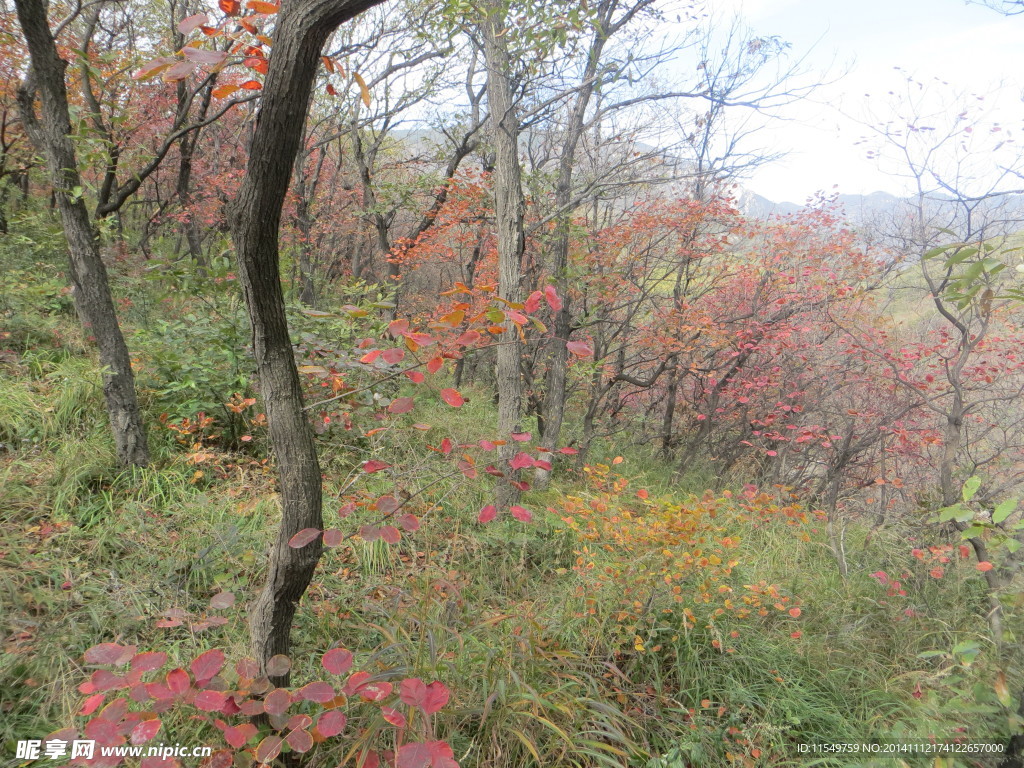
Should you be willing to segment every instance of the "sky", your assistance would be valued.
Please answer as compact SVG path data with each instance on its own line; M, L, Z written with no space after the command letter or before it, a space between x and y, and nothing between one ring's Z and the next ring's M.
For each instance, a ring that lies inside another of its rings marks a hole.
M1024 15L1007 17L985 7L958 0L708 0L718 15L739 14L757 35L778 35L792 44L792 55L806 54L806 64L812 73L830 72L826 79L842 75L837 82L823 85L807 100L788 106L780 114L787 119L767 122L758 140L761 146L788 153L787 157L757 171L743 186L775 201L802 202L817 191L864 194L878 190L899 194L907 192L907 180L883 171L858 141L868 133L863 121L873 122L871 115L891 115L889 90L905 94L907 74L927 84L931 109L953 115L955 93L985 93L988 119L998 121L1003 129L1000 138L1016 134L1024 145Z

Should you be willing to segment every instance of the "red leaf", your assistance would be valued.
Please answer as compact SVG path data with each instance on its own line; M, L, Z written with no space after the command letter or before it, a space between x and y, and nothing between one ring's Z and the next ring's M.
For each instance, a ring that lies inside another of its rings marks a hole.
M197 694L194 700L194 706L202 711L211 712L221 711L227 702L227 697L223 692L212 690L205 690Z
M108 746L123 742L123 737L119 734L117 724L103 718L97 717L89 721L84 728L84 734L87 739L94 740L103 746Z
M261 56L254 56L246 58L243 62L243 65L261 74L267 75L269 68L269 61Z
M301 754L309 751L313 746L313 740L308 731L301 729L295 729L288 734L285 740L294 751Z
M234 605L235 601L235 596L232 592L224 591L217 594L212 597L209 604L211 609L220 610L228 609Z
M513 517L524 522L530 522L532 519L532 514L526 509L520 506L512 506L509 510Z
M263 86L259 81L253 80L249 80L240 84L239 88L246 90L254 91L261 90Z
M213 51L189 46L182 49L182 52L186 59L202 66L211 67L216 67L224 64L228 57L228 51Z
M156 76L169 69L178 60L172 57L163 56L150 61L137 70L132 74L132 78L138 80L145 80Z
M98 716L112 722L119 723L125 715L128 709L128 700L124 698L117 698L101 710ZM139 713L132 713L136 715Z
M584 342L576 341L571 341L566 343L566 349L572 354L579 357L588 357L593 355L593 350L589 345Z
M462 347L470 346L476 343L481 339L481 334L477 331L471 330L465 332L458 337L455 342L456 345Z
M432 374L436 373L443 367L444 361L442 357L438 356L433 358L427 363L426 368L428 372Z
M347 722L346 715L337 710L328 710L320 715L316 726L317 730L323 737L328 738L342 733Z
M524 308L527 313L534 313L539 309L542 296L541 291L533 291L530 295L525 303Z
M161 726L161 720L154 718L139 722L131 731L130 738L131 745L140 745L154 738Z
M429 748L426 744L418 743L403 745L398 751L397 768L430 768L431 762L431 754Z
M261 763L269 763L277 757L280 753L281 747L284 742L280 737L271 735L264 738L259 744L256 749L255 756L257 761Z
M411 380L414 383L418 384L423 382L425 380L425 376L422 372L410 370L405 372L405 376Z
M563 447L558 450L559 453L567 455L574 455L578 454L578 449L570 447Z
M98 693L90 696L86 699L77 714L81 716L90 716L101 705L105 698L105 693Z
M527 433L511 433L510 436L512 440L519 442L528 442L532 437L531 433Z
M390 467L391 465L379 460L371 460L363 463L363 471L367 473L374 473Z
M204 12L184 18L178 25L178 31L183 35L187 35L195 29L209 23L209 17Z
M450 696L450 691L444 684L438 681L434 681L427 686L425 699L421 705L425 713L429 715L438 712L448 703Z
M360 527L359 532L360 537L367 542L371 542L375 541L381 537L381 530L379 527L367 524Z
M191 688L191 682L188 674L183 668L177 668L168 672L166 679L166 684L169 691L176 696L182 696Z
M387 525L380 528L380 538L390 544L397 544L401 538L401 533L395 526Z
M381 350L373 350L367 353L360 358L359 362L366 364L371 364L382 354Z
M330 673L336 675L340 675L344 674L352 667L353 661L353 655L350 651L340 648L336 648L330 650L325 653L321 661L323 668Z
M452 749L444 742L433 742L413 744L407 744L399 749L397 759L396 768L458 768Z
M305 547L313 541L320 537L322 530L315 528L306 528L301 530L292 536L288 543L291 548L297 549Z
M274 715L281 715L287 710L291 702L291 697L288 691L282 688L275 688L265 697L263 702L265 711L269 714Z
M524 452L520 452L509 462L509 466L513 469L522 469L534 466L534 461L531 456Z
M268 676L274 677L278 677L287 673L291 667L290 659L285 654L276 654L269 659L266 664L266 672Z
M247 680L255 679L259 673L258 664L252 658L244 658L235 663L235 670L240 679Z
M390 322L388 326L388 331L392 337L397 338L406 335L409 331L409 324L408 320L402 319L397 319Z
M452 388L445 388L440 391L440 398L449 405L456 408L460 407L465 403L463 396L456 390Z
M401 397L391 402L387 409L390 413L398 415L410 412L414 406L414 399L411 397Z
M453 445L449 438L443 438L440 449L441 452L446 455L452 451Z
M117 675L107 670L97 670L91 675L90 680L92 686L92 690L82 692L90 692L94 691L99 692L115 689L123 686L124 682L123 677Z
M235 16L239 14L241 10L241 6L239 0L219 0L218 4L222 12L230 16Z
M408 678L401 682L399 688L399 697L402 702L412 706L421 706L426 696L426 684L419 678Z
M480 440L478 444L480 448L486 451L491 451L495 450L497 446L492 441L486 440Z
M212 649L200 655L191 663L190 668L198 684L201 684L211 679L220 671L224 664L225 660L225 656L223 652L217 649Z
M487 523L495 519L497 512L495 505L487 505L481 509L478 518L478 522L483 523Z
M224 730L224 735L229 744L236 749L238 749L245 745L252 737L258 733L256 726L250 723L245 723L238 726L228 727Z
M304 699L319 703L325 703L334 699L337 695L334 689L330 684L321 681L317 681L308 684L299 689L297 693Z
M405 531L412 532L418 530L420 527L420 520L415 514L404 514L398 518L398 523Z
M349 677L343 690L344 695L351 695L357 691L364 683L367 680L371 677L370 673L363 671L359 671L354 673Z
M177 82L185 79L195 70L197 66L196 62L189 60L185 60L177 63L168 68L163 74L163 80L166 82Z
M382 705L381 710L381 714L387 722L399 728L404 728L407 723L405 716L396 710Z
M339 529L329 529L324 532L323 545L328 548L336 547L341 545L345 539L345 535L343 531Z
M551 310L556 312L562 309L563 305L561 298L558 295L554 286L549 285L544 288L544 296Z
M402 361L405 356L405 350L398 348L391 348L384 351L382 356L385 362L389 364L394 365Z
M394 496L386 495L377 499L375 503L377 510L384 515L391 515L400 508L400 502Z
M89 648L84 655L85 662L91 664L116 664L123 663L119 660L125 655L126 646L122 646L116 643L102 643ZM132 648L130 653L134 654L134 648Z
M391 683L385 682L378 682L360 686L360 688L356 691L361 698L367 701L380 701L392 694L393 687Z

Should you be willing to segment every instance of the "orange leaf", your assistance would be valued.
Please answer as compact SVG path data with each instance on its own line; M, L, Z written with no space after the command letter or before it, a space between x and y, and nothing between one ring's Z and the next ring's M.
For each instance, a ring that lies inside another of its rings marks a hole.
M245 6L257 13L270 15L279 12L279 6L275 4L261 0L249 0Z
M261 90L263 86L260 82L253 80L249 80L238 86L243 89L252 91Z
M241 89L238 85L227 84L215 88L212 92L212 96L216 98L226 98Z

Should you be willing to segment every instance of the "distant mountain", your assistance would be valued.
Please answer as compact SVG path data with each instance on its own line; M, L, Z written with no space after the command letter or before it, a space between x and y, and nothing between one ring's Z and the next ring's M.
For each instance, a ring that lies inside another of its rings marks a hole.
M901 203L901 199L886 192L877 191L867 195L839 195L837 201L852 222L863 222L879 214L891 212ZM753 218L765 218L793 214L804 208L806 204L797 204L789 201L775 202L749 190L742 190L738 196L737 203L740 213Z

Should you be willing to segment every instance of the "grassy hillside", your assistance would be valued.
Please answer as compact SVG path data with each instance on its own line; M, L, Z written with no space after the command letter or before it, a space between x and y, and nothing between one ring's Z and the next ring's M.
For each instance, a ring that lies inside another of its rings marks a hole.
M632 767L870 765L868 759L802 755L799 744L964 737L980 741L1007 739L1009 713L997 699L995 652L986 630L984 584L970 563L954 558L941 581L909 549L942 542L918 540L910 521L875 530L854 520L849 533L850 579L841 580L819 517L779 490L709 487L697 476L675 484L656 456L602 445L583 468L565 463L550 490L525 494L534 521L475 522L487 488L448 481L423 496L422 527L393 546L354 538L325 554L316 584L302 600L295 633L297 681L316 679L319 655L337 643L355 651L361 665L446 682L454 696L435 724L463 767L628 766ZM94 643L117 642L166 651L179 664L214 646L236 659L246 655L246 606L262 583L266 552L278 515L272 471L258 426L223 406L250 393L244 318L233 285L124 262L117 287L156 456L150 469L119 472L105 419L95 354L77 324L54 245L40 235L0 254L7 268L0 276L0 590L5 643L0 661L0 738L5 748L74 723L82 698L76 687L91 674L81 656ZM331 524L355 531L369 512L340 518L331 499L369 453L394 463L425 451L421 441L378 443L358 433L326 430L322 443ZM492 434L496 416L487 388L469 385L469 403L458 411L425 402L416 414L426 444L475 442ZM296 314L298 342L343 351L355 330L317 324ZM220 744L213 726L182 716L168 716L163 734L168 742ZM353 745L343 739L317 747L312 765L338 765ZM376 715L353 715L385 748L394 731ZM217 430L183 430L199 411L217 415ZM214 612L209 598L227 590L238 596L233 608ZM905 756L906 765L933 765L932 758ZM982 765L969 756L955 765ZM1019 634L1019 615L1007 622Z

